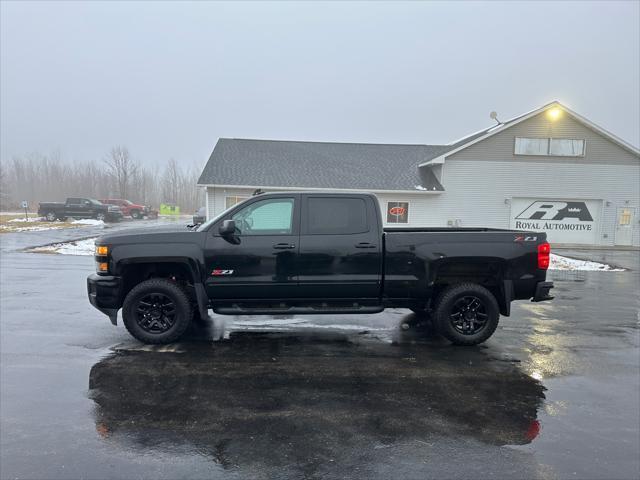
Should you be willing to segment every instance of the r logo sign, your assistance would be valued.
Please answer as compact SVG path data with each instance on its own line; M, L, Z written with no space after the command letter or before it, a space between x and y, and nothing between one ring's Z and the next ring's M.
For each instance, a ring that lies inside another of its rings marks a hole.
M602 200L590 199L554 199L550 200L527 197L513 197L511 201L511 207L510 224L511 228L528 232L546 232L548 241L552 243L583 244L593 244L598 243L599 225L602 209Z
M525 210L515 217L516 219L531 220L549 220L560 221L566 219L573 218L581 221L592 222L593 218L584 202L545 201L535 201L528 206Z

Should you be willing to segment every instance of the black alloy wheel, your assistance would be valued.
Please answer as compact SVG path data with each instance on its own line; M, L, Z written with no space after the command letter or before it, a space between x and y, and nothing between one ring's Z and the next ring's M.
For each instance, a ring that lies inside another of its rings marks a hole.
M499 322L500 309L497 301L493 293L483 286L475 283L462 283L448 286L440 292L434 303L433 316L433 322L437 331L451 342L457 345L476 345L485 341L494 334Z
M481 331L486 327L488 318L486 307L481 299L476 296L471 295L464 296L456 300L452 308L449 316L451 324L456 331L464 335L475 335Z
M167 344L178 340L185 332L191 323L193 315L193 307L186 291L173 280L166 278L152 278L135 285L127 295L123 303L122 312L123 323L131 335L142 342L150 344Z
M151 334L160 334L169 331L175 323L176 311L175 305L171 298L161 293L151 293L138 300L138 304L136 310L137 323L142 330Z

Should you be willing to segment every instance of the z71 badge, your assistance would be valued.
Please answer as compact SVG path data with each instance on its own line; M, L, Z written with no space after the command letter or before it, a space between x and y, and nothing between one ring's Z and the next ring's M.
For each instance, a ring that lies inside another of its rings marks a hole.
M520 236L516 236L514 239L515 242L532 242L537 241L538 236L532 236L518 235Z
M214 269L211 274L213 276L228 275L232 275L234 271L235 270L223 269Z

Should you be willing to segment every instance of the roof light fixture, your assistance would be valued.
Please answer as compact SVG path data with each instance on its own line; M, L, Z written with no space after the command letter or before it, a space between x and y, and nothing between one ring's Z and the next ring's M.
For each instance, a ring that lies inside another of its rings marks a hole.
M559 119L560 118L562 113L561 109L557 107L553 107L547 111L547 115L548 117L551 121L555 121Z

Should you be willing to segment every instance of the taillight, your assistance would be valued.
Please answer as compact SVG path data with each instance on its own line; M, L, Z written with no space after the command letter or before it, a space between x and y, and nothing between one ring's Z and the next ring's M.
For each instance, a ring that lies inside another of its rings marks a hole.
M546 242L538 245L538 268L544 270L548 269L550 262L550 255L551 249L549 243Z

